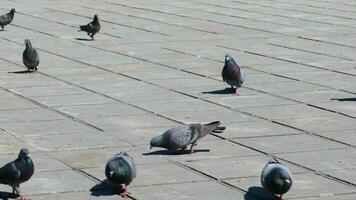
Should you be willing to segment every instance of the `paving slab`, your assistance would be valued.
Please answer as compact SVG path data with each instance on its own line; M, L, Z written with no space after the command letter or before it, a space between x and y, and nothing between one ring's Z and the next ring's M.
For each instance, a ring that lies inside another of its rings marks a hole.
M355 189L347 185L340 185L339 182L335 181L316 175L312 173L303 173L299 174L294 174L293 177L294 180L293 185L288 193L283 198L290 199L304 197L329 196L343 194L353 193ZM260 178L255 178L248 178L225 180L229 183L243 189L247 191L251 191L252 187L257 189L253 190L254 194L259 196L263 198L270 195L261 188ZM271 198L265 198L269 200L273 198Z
M253 200L264 199L252 195L259 185L259 176L263 167L272 156L276 156L290 167L294 175L295 184L285 199L308 199L312 200L355 199L355 140L352 133L356 130L354 102L356 91L355 21L354 2L343 0L284 2L280 0L266 1L218 1L213 0L153 1L136 0L132 1L94 0L72 1L24 1L2 0L0 8L2 14L16 7L15 19L0 34L0 165L15 158L22 147L29 148L36 165L35 177L23 185L24 193L34 199L119 199L118 194L102 194L90 190L99 185L104 176L103 170L107 160L123 150L133 156L138 166L138 176L130 187L134 199L236 199ZM195 153L180 152L172 153L160 148L149 149L149 142L152 137L183 123L201 122L205 123L220 120L227 129L222 133L209 135L198 142ZM221 76L225 54L231 54L247 75L239 96L234 96ZM41 61L38 73L25 73L21 55L28 37L40 55ZM92 42L84 32L77 32L78 26L89 22L95 13L99 15L102 28ZM8 186L0 186L0 191L11 191Z

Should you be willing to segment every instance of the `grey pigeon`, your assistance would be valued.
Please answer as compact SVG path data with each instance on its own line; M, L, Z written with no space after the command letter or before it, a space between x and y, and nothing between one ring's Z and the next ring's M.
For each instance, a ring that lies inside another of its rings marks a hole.
M246 76L245 74L239 66L231 56L227 54L226 56L225 54L225 64L222 71L222 75L223 81L230 85L232 89L235 93L235 95L239 95L239 93L237 93L237 88L241 87L246 78Z
M36 50L36 49L33 48L31 43L29 39L26 39L25 41L26 47L23 53L23 62L26 67L27 67L29 72L37 71L37 67L40 61L39 56Z
M125 152L121 152L119 153L114 156L108 161L106 165L105 174L108 180L115 185L125 185L124 191L119 194L123 197L127 197L129 194L127 187L132 181L136 176L136 170L135 163L132 157L131 157Z
M282 200L282 195L289 191L291 187L293 182L292 179L292 175L290 171L287 167L282 164L278 162L279 161L275 159L273 160L268 162L265 166L262 172L261 179L261 183L264 189L269 192L276 195L280 195L279 199Z
M0 25L2 29L3 30L4 30L4 26L5 26L11 23L14 17L15 9L12 8L9 13L5 14L0 16Z
M101 25L100 26L98 15L94 15L94 17L93 21L89 23L86 25L84 25L80 26L80 30L78 30L78 32L81 31L87 32L88 36L90 36L94 41L94 35L100 31Z
M11 162L0 168L0 183L3 184L10 185L13 189L13 194L16 196L20 196L21 200L26 200L26 198L20 194L20 184L30 179L34 173L34 165L32 160L29 155L29 150L24 148L20 150L18 157L16 160Z
M168 130L162 134L151 139L150 144L150 148L155 147L160 147L165 148L171 151L182 149L186 149L189 144L190 146L190 153L193 153L193 148L197 143L198 140L212 132L217 133L221 133L226 128L219 125L222 124L218 121L217 121L206 124L195 123L193 124L185 125L174 128Z

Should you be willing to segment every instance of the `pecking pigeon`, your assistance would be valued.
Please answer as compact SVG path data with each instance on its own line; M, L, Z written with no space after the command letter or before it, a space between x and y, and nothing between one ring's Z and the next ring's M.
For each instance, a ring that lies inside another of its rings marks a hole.
M36 50L33 48L31 43L29 39L26 39L25 41L26 47L23 53L23 62L26 67L27 67L29 72L37 71L37 67L40 61L39 56Z
M3 30L4 30L4 26L5 26L11 23L14 17L15 9L12 8L10 12L6 14L0 16L0 25L2 29Z
M26 198L20 194L20 184L30 179L34 173L34 165L29 155L29 150L27 149L22 149L19 153L18 158L14 161L11 162L0 168L0 183L10 185L13 189L13 194L17 196L20 196L21 200L26 200Z
M292 184L292 175L290 171L287 167L280 163L275 159L273 160L268 162L265 166L262 172L261 179L261 183L264 189L270 193L280 195L279 200L282 200L282 195L286 193L291 188Z
M94 39L94 35L99 32L99 31L101 27L101 24L100 26L98 15L94 15L94 17L93 21L89 23L86 25L84 25L80 26L80 30L78 30L78 32L83 31L87 32L87 33L92 39L93 41Z
M186 149L189 144L191 144L190 149L190 153L193 153L193 146L197 145L198 140L212 132L217 133L221 133L226 128L219 125L222 124L218 121L207 124L203 124L197 123L186 125L181 126L174 128L168 130L162 134L151 139L150 144L150 148L155 147L162 147L167 149L171 151L182 149Z
M226 56L225 54L225 64L222 71L222 75L223 81L228 83L231 87L232 89L235 93L235 95L239 95L239 93L237 93L237 88L241 87L246 78L246 76L245 74L239 66L231 56L227 54ZM233 87L236 86L236 89Z
M108 180L115 185L125 185L124 191L119 194L123 197L127 197L129 194L127 187L132 181L136 176L136 170L135 163L132 157L131 157L125 152L121 152L119 153L114 156L108 161L106 165L105 174Z

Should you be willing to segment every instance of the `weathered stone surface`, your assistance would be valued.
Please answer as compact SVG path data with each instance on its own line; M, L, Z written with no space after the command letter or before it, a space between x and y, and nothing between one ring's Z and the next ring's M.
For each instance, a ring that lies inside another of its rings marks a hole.
M12 7L17 9L13 23L0 32L0 166L14 159L22 147L29 148L36 166L35 177L20 187L32 199L119 199L119 195L88 191L103 179L105 162L116 153L127 151L138 163L138 174L130 188L133 197L146 200L169 199L209 200L224 199L259 200L246 191L260 185L259 176L263 167L274 155L293 170L295 184L284 199L333 200L354 200L356 177L354 172L356 156L355 149L356 111L355 107L356 77L355 3L343 0L283 2L279 1L218 1L214 0L152 1L117 1L113 0L95 1L23 1L1 0L2 14ZM200 122L204 123L218 120L227 128L223 133L211 134L199 141L194 154L184 152L172 153L160 148L148 149L151 138L183 123ZM238 89L240 96L235 96L221 77L225 54L231 54L247 75L243 87ZM41 60L37 73L26 73L21 57L25 38L31 39L33 46L38 50ZM78 26L89 22L94 13L99 15L103 27L92 42L84 32L77 32ZM0 191L11 191L9 186L0 186Z

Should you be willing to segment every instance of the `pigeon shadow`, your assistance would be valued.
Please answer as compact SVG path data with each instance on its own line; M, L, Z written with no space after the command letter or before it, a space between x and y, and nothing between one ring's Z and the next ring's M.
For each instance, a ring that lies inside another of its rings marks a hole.
M22 74L33 73L27 70L20 70L22 71L17 71L7 72L10 73L18 74Z
M9 198L11 199L15 199L19 196L14 195L13 193L5 192L0 192L0 199L3 200L8 200Z
M201 92L204 94L221 94L219 95L228 94L232 94L236 93L236 89L230 88L226 88L224 89L211 91L205 92Z
M257 186L253 186L249 188L246 194L244 196L244 200L276 200L277 198L277 197L272 195L264 190L262 187Z
M141 154L144 155L179 155L190 154L190 151L188 150L179 150L175 151L163 150L159 150L155 151ZM206 152L210 152L210 150L208 149L198 149L193 151L195 152L193 153Z
M83 38L75 38L76 40L85 41L95 41L93 39Z
M124 189L122 188L115 187L107 180L105 180L100 183L92 187L90 190L92 196L97 196L95 197L104 196L109 196L118 195L121 189L122 190Z
M330 100L344 101L356 101L356 98L331 98Z

